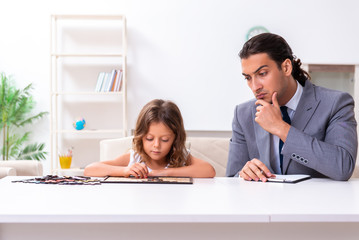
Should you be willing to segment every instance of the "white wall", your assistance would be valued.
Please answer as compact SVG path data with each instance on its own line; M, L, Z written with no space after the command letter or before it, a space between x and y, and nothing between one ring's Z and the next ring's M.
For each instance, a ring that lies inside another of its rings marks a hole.
M336 63L355 64L359 63L357 15L359 7L359 2L354 0L307 0L297 1L275 0L155 0L31 0L9 0L0 2L0 71L14 75L20 87L33 81L35 85L35 97L38 111L49 110L49 60L50 14L123 14L127 15L128 39L128 81L129 125L133 128L138 112L145 103L154 98L172 99L181 107L187 130L230 130L233 111L235 105L252 97L241 74L240 62L237 55L244 42L247 31L253 26L262 25L274 33L279 34L286 38L297 56L307 63ZM48 120L45 119L35 127L34 140L49 143L48 131L49 127Z

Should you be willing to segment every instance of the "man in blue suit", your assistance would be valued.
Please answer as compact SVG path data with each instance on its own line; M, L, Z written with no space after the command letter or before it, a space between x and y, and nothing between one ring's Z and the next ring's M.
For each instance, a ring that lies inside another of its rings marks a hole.
M236 106L233 122L226 176L239 176L246 180L265 181L276 174L307 174L313 177L327 177L337 180L348 180L352 175L355 165L357 153L357 142L356 121L354 115L354 100L349 94L316 86L311 83L309 74L301 68L301 61L294 56L288 43L280 36L269 33L265 33L255 36L246 42L239 54L242 65L242 71L247 83L254 95L255 99Z

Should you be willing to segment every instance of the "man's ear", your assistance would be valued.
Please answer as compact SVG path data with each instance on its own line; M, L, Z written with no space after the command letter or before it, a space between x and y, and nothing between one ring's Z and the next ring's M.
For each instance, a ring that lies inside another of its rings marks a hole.
M284 75L290 76L292 73L292 65L291 60L287 58L288 59L284 60L281 67L282 67L282 71L286 74Z

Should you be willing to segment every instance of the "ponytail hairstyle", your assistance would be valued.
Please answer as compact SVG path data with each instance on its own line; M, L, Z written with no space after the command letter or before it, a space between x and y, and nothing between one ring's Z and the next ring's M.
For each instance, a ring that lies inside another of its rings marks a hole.
M160 99L154 99L145 105L139 114L136 125L134 134L133 143L133 148L136 153L140 155L143 161L149 160L149 156L145 153L143 145L143 139L148 132L151 123L162 123L168 127L174 133L175 137L172 147L166 157L166 160L170 167L179 167L186 166L191 164L188 152L185 147L186 133L184 128L183 119L180 111L177 105L173 102Z
M263 33L253 37L246 42L243 47L238 56L242 59L247 59L252 55L262 53L266 53L272 60L276 62L279 69L281 69L281 64L287 59L291 60L292 66L292 71L291 75L304 87L306 79L310 80L311 78L308 72L304 71L301 67L301 60L294 55L293 54L292 50L288 44L285 39L278 35L270 33Z

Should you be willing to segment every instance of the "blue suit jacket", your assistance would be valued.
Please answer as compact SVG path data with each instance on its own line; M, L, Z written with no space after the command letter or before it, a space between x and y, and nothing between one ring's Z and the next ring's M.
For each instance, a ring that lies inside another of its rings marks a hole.
M356 121L354 115L354 99L347 93L331 90L313 85L310 81L306 81L301 98L297 107L295 114L292 119L291 127L282 150L283 158L283 174L308 174L314 177L328 177L337 180L348 180L352 175L355 165L358 145L357 140ZM247 162L254 158L261 160L274 174L274 165L278 163L270 157L270 134L254 121L256 110L255 99L236 106L232 127L232 136L230 144L226 176L238 176L239 172Z

